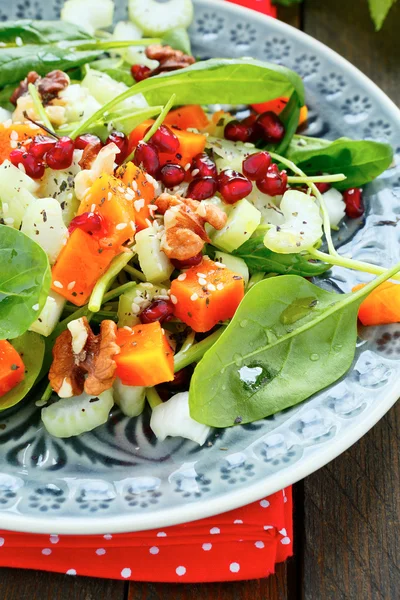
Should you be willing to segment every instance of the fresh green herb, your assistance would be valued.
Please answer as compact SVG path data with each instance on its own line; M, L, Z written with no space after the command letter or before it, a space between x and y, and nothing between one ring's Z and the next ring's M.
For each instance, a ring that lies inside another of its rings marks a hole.
M239 414L243 423L252 422L295 405L336 381L350 368L355 353L357 334L357 315L360 304L369 293L400 270L400 263L354 294L339 294L328 292L299 277L291 275L267 279L257 284L246 294L233 319L214 346L206 353L194 371L190 387L190 415L196 420L209 426L222 427L233 426ZM307 299L309 310L299 305L302 299Z
M97 282L92 292L88 306L90 311L94 313L99 311L104 301L104 295L110 285L120 272L128 263L132 259L133 253L127 250L114 258L108 269Z
M232 254L241 258L245 261L251 272L263 271L268 273L291 274L306 277L311 277L320 275L330 268L330 265L323 262L310 262L309 257L302 254L279 254L272 251L265 247L263 240L263 235L248 240L236 250Z
M47 255L41 247L27 236L21 232L5 225L0 225L0 339L12 339L22 335L36 319L44 305L50 288L51 274Z
M0 92L0 106L3 108L8 110L12 112L15 110L15 106L10 102L10 99L15 89L15 85L6 85Z
M333 142L322 139L295 135L284 155L309 175L321 173L342 173L346 176L346 180L335 184L336 188L343 189L362 186L376 178L389 167L393 159L393 149L387 144L370 141L357 141L346 138L339 138Z
M5 21L0 23L0 39L2 43L15 43L17 37L25 44L36 44L41 45L54 43L59 41L78 40L93 40L92 36L82 29L73 24L59 20L55 21L29 20L18 20L14 21Z
M397 0L368 0L371 17L375 25L376 31L380 30L391 8L395 4Z
M225 328L226 327L221 327L205 338L203 340L192 345L188 348L184 348L174 356L174 371L175 373L188 366L202 359L204 355L216 342L222 334Z
M28 90L31 96L35 110L39 117L41 121L47 128L49 130L54 132L53 127L47 114L42 103L37 89L33 83L28 83Z
M275 150L279 154L284 154L298 127L301 104L299 103L299 99L296 91L294 91L291 96L289 101L280 115L281 120L285 126L285 133L284 137Z
M27 331L21 336L14 339L11 343L21 356L25 367L25 375L23 380L15 387L0 398L0 412L15 405L25 397L34 384L41 369L45 349L45 345L43 337L36 333Z
M144 142L148 142L154 134L159 128L162 124L168 113L174 104L175 103L176 95L172 94L168 101L165 105L163 109L146 134L143 139Z
M170 46L176 50L180 50L186 54L191 56L191 47L190 38L186 29L182 27L177 27L163 34L163 43Z

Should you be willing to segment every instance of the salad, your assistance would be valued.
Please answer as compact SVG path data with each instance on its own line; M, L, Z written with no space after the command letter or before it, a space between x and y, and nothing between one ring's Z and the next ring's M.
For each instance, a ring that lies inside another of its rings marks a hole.
M342 138L332 141L304 136L300 132L308 117L303 82L297 74L284 67L247 58L194 60L187 31L193 12L190 0L170 0L164 3L129 0L129 21L117 23L111 33L114 6L111 0L66 1L60 22L26 20L0 23L0 410L9 409L24 400L41 406L43 425L53 437L77 436L105 423L115 403L128 418L140 415L148 402L152 410L150 428L161 441L167 436L183 436L203 445L212 427L226 427L253 422L301 402L337 380L350 368L356 348L358 318L365 326L400 321L398 284L400 264L388 269L339 255L331 233L352 218L362 225L364 209L362 188L392 165L392 149L386 144ZM378 276L346 294L319 288L318 277L336 265Z

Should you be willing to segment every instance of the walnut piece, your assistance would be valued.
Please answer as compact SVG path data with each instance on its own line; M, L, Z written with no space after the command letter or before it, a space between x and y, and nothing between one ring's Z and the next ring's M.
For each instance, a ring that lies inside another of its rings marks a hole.
M35 83L40 77L38 73L34 71L28 73L26 78L20 82L19 86L15 90L10 98L10 102L16 106L17 104L17 100L28 92L28 83Z
M153 76L166 71L172 71L186 67L194 63L195 61L194 57L183 53L182 51L173 49L170 45L163 46L158 44L154 44L147 47L145 51L146 55L149 59L156 60L160 63L148 76Z
M14 91L10 99L10 102L17 106L17 100L22 96L28 94L28 86L31 82L35 84L41 97L44 106L48 105L53 100L58 97L59 92L65 89L70 83L70 79L68 75L62 71L58 70L53 70L44 77L41 77L37 72L33 71L29 72L26 78L20 82L19 86Z
M82 170L90 170L94 161L97 157L102 147L101 141L98 142L89 142L85 147L83 151L82 157L78 163Z
M188 260L200 252L203 248L205 243L210 241L205 229L206 222L219 231L227 222L227 215L217 206L200 202L192 199L163 193L155 201L159 213L164 214L165 231L161 243L161 248L169 258L180 260Z
M99 335L95 335L90 327L86 317L82 317L82 322L87 331L87 341L79 354L74 354L72 347L73 338L69 329L62 332L56 340L53 349L53 361L49 373L49 379L52 389L64 397L78 396L84 391L89 395L97 396L112 386L115 379L116 364L113 357L121 351L116 343L116 336L117 326L113 321L107 320L102 321Z

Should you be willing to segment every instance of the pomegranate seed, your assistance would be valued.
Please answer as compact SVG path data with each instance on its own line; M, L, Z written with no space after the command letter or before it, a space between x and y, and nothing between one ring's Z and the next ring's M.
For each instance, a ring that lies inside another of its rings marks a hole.
M153 135L149 141L150 144L156 147L158 151L170 154L174 154L178 151L180 144L178 139L171 129L164 125L161 125L157 131ZM147 132L150 128L147 129L146 134Z
M42 159L47 152L56 144L56 138L51 137L43 135L36 135L33 140L29 146L29 154L33 155L36 159Z
M136 82L139 82L149 77L150 76L151 70L149 67L145 65L136 64L131 66L131 73Z
M213 160L209 157L207 153L203 152L205 153L200 153L196 155L193 159L192 168L194 170L198 170L196 177L212 177L216 178L218 174L216 165Z
M77 137L75 140L74 145L75 145L75 149L79 149L84 150L87 145L97 146L98 144L102 144L100 138L97 136L93 134L88 133Z
M224 135L225 139L233 141L249 142L252 132L252 128L237 120L231 120L225 127L224 131Z
M171 301L159 300L154 300L150 305L141 312L139 316L141 323L146 324L158 321L161 323L173 315L173 310L174 306Z
M180 270L190 268L190 267L199 265L202 261L203 260L203 256L201 252L199 252L199 253L192 257L188 259L184 260L171 259L172 264L175 268Z
M244 159L242 165L243 173L248 179L253 180L258 180L262 179L266 176L268 168L271 163L271 158L269 153L265 151L261 151L253 154Z
M62 136L56 143L46 154L46 159L47 165L51 168L55 170L60 170L69 168L71 166L73 159L74 141L68 137Z
M160 174L162 183L168 188L172 188L176 186L181 184L185 178L185 170L181 166L177 164L168 163L162 167Z
M146 172L155 178L157 176L159 169L160 163L157 149L150 145L144 142L140 142L137 147L135 151L133 160L136 165L143 167Z
M214 196L218 189L218 185L216 179L212 177L199 177L192 180L189 185L187 192L187 197L196 200L200 201Z
M233 204L249 195L252 190L252 183L242 174L230 169L226 169L219 174L218 183L219 190L225 202Z
M124 133L117 131L111 132L106 141L106 144L115 143L121 152L116 156L115 162L119 165L124 161L128 154L129 148L129 143L128 139Z
M345 211L347 216L352 219L358 218L363 215L365 210L362 196L362 192L361 188L351 188L344 191L343 196L344 201L346 205Z
M328 191L331 187L332 186L328 183L322 182L318 182L314 184L321 194L322 194Z
M265 141L269 143L277 143L281 141L285 134L285 128L281 120L275 113L271 111L267 111L259 115L256 122L256 133Z
M71 234L74 230L78 228L90 234L97 233L103 228L103 219L100 214L91 212L86 212L79 215L72 219L68 228L68 232Z
M287 175L285 171L279 171L278 167L275 163L271 164L267 171L265 178L256 182L257 188L263 193L271 196L282 195L286 191L287 183Z
M25 173L30 177L34 179L39 179L44 176L45 168L44 164L40 161L34 156L23 149L14 149L10 154L9 158L11 162L14 166L18 167L19 164L22 164L25 170Z

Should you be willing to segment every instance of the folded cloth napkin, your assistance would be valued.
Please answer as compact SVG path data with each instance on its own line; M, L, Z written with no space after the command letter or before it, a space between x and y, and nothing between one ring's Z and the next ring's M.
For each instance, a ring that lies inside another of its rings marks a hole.
M292 554L292 502L291 487L255 503L217 516L182 525L136 533L80 536L29 534L0 530L0 566L33 569L104 578L160 582L202 582L240 580L265 577L274 572L276 563L283 561Z
M252 9L270 16L276 17L276 7L272 4L271 0L228 0L229 2L248 8Z

